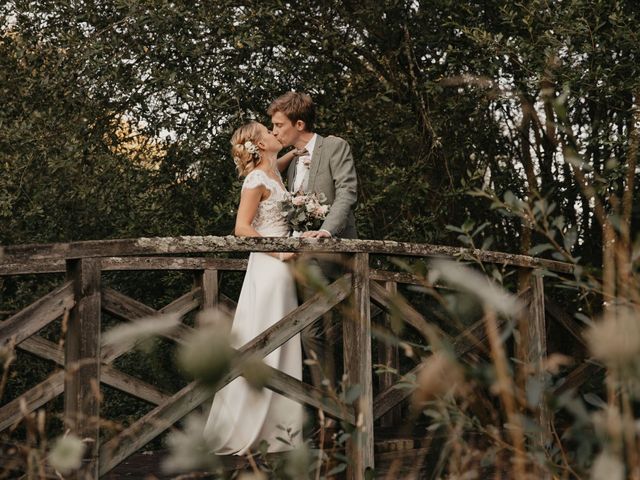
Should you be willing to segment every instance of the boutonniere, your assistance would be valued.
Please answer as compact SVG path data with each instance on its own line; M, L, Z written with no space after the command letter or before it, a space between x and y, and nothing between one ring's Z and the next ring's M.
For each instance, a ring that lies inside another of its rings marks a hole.
M298 158L298 162L301 162L304 167L308 169L310 168L311 161L311 157L307 149L306 148L302 148L300 149L296 149L295 148L294 153Z

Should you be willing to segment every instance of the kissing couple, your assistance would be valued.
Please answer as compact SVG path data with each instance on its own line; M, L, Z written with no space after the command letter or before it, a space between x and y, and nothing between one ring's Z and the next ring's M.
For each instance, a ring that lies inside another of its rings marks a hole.
M318 228L302 232L303 238L357 238L354 211L357 198L357 177L349 143L336 136L324 137L314 132L316 113L314 104L308 93L288 92L272 102L267 111L271 119L271 130L261 123L251 122L239 127L231 138L231 155L240 176L244 177L235 226L235 235L255 237L288 237L293 233L287 214L297 195L325 199L327 207L320 209L323 218ZM212 453L219 455L243 455L257 450L260 443L266 440L269 452L289 450L301 444L304 412L302 405L268 389L257 390L251 387L243 377L238 377L215 394L209 416L204 428L204 435ZM259 253L250 254L231 330L234 348L239 348L297 308L298 300L296 285L289 263L297 256L293 252ZM264 363L297 379L302 380L302 347L307 357L317 358L321 368L311 368L311 375L314 385L320 387L324 376L317 371L323 369L331 380L333 367L326 369L324 364L333 365L330 357L331 332L316 322L264 358ZM339 275L340 266L333 262L315 258L306 263L310 275L326 284ZM294 148L279 158L278 153L287 146ZM310 294L308 288L300 288L304 297Z

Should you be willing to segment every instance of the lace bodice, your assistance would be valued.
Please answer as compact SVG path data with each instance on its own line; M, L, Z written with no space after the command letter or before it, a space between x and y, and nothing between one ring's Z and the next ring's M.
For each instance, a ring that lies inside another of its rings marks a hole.
M278 237L289 236L289 226L282 214L282 210L280 202L289 198L290 194L282 186L278 181L272 179L263 170L254 170L248 174L243 183L242 188L256 188L260 186L265 186L271 193L269 198L260 202L255 216L252 225L261 236Z

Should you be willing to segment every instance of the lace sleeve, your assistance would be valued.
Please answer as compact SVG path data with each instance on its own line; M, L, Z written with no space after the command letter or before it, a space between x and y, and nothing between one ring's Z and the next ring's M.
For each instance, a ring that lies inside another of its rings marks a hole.
M260 170L254 170L248 174L243 183L242 189L250 189L257 188L261 186L264 186L270 190L272 190L271 182L266 173Z

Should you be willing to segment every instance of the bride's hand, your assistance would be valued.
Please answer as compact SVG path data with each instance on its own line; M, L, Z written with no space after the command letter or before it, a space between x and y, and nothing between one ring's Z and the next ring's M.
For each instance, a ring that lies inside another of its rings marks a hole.
M294 148L292 151L294 155L294 156L298 157L300 156L309 155L309 153L307 149L303 147L304 148Z
M297 257L298 254L294 252L279 252L277 255L279 260L283 261L284 262L291 260Z

